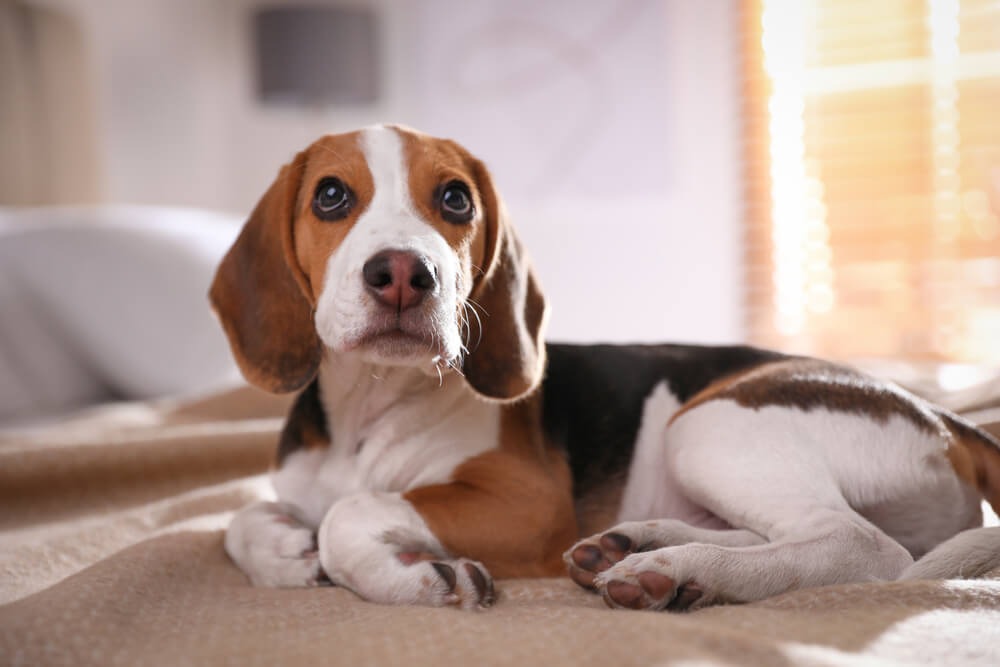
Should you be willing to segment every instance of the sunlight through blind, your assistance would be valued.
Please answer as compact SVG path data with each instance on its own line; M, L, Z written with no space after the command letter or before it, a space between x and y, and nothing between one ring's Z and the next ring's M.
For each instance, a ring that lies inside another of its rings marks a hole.
M1000 0L747 0L743 5L743 39L746 202L746 298L749 336L756 343L802 352L838 357L878 356L1000 362Z

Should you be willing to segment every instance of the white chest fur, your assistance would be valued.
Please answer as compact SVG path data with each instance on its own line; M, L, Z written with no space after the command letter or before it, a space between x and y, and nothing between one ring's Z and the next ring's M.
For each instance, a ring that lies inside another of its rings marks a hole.
M500 407L478 399L456 374L430 375L414 368L384 367L335 359L324 361L319 373L321 399L327 416L331 440L330 447L301 449L289 455L271 478L279 499L297 505L305 521L316 526L336 499L363 491L383 491L400 492L420 486L448 481L454 469L465 460L498 446Z

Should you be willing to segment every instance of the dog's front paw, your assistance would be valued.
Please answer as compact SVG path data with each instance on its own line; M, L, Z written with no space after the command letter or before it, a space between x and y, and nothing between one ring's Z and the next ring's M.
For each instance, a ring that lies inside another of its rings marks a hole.
M319 529L319 555L322 567L335 584L350 589L364 599L383 604L439 606L454 606L466 609L486 608L495 603L496 595L492 578L482 563L449 554L428 530L411 505L396 494L378 494L362 493L339 500L328 512Z
M322 569L318 554L316 535L309 530L295 529L288 532L276 541L272 557L261 574L269 578L261 583L254 581L255 585L290 587L304 587L327 586L332 583Z
M423 563L425 572L420 577L425 584L426 596L421 602L435 606L455 605L467 609L488 608L496 602L496 595L493 580L486 568L480 563L464 559L428 561Z
M330 584L320 564L315 533L290 515L287 506L274 503L259 503L248 507L238 514L225 534L225 549L236 564L244 571L255 586L272 587L308 587Z
M633 554L594 576L594 587L610 608L685 611L705 601L703 586L697 581L683 575L671 565L668 548L653 551Z
M334 583L350 589L366 600L383 604L433 606L438 607L451 606L469 610L485 609L493 605L497 598L493 580L488 571L481 563L463 558L452 559L441 554L420 553L407 551L388 556L379 564L368 558L366 567L323 565Z

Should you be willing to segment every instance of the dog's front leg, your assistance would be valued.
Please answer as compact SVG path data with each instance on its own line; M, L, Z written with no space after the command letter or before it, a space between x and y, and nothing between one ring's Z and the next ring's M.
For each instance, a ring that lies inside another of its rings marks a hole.
M388 604L409 604L435 606L454 605L469 609L491 606L495 600L493 581L482 563L449 555L411 504L398 493L360 493L338 500L326 514L319 529L318 546L323 569L334 583L350 589L367 600Z
M325 516L319 531L320 561L332 582L349 588L368 600L393 604L460 605L465 608L489 607L496 599L491 574L502 577L551 576L563 573L562 554L573 542L577 533L566 466L560 458L543 464L536 458L494 450L466 461L453 471L450 482L416 487L404 493L366 493L350 496L335 503Z

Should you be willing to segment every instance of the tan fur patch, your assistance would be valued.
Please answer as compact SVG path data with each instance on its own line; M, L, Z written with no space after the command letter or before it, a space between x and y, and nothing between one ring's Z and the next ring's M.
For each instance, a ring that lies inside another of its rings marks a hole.
M949 413L943 412L941 416L953 436L947 451L947 456L957 475L964 481L979 491L995 511L1000 515L1000 443L990 435L968 422Z
M483 197L479 191L474 172L476 160L463 148L453 141L435 138L410 130L396 127L402 140L409 179L410 197L419 215L427 222L433 226L459 255L467 257L471 271L470 279L475 279L486 264L486 222ZM467 223L451 223L442 218L439 203L441 189L453 180L461 181L469 187L475 211L473 219Z
M540 433L537 396L503 409L500 447L466 461L455 470L450 483L423 487L407 492L404 496L422 516L430 529L449 552L481 561L495 577L521 577L552 576L564 573L561 555L577 538L569 468L562 455L545 448Z
M850 368L821 360L805 358L795 358L787 360L767 363L722 379L712 384L687 402L673 417L672 422L682 414L710 400L723 399L733 400L740 405L754 410L767 406L785 406L805 411L820 409L864 415L882 423L894 415L902 416L924 432L945 435L941 421L926 402L886 382L878 381Z
M676 412L670 418L668 425L672 423L683 414L707 402L720 397L742 379L761 368L761 365L742 370L714 381L693 396ZM767 361L763 365L767 365Z
M324 282L328 259L342 242L354 224L367 208L374 195L374 181L361 148L359 131L346 134L324 136L309 147L296 203L293 239L296 260L305 279L303 288L314 307ZM348 215L342 220L325 221L316 217L312 210L313 199L319 183L326 177L337 177L354 193L355 203Z

